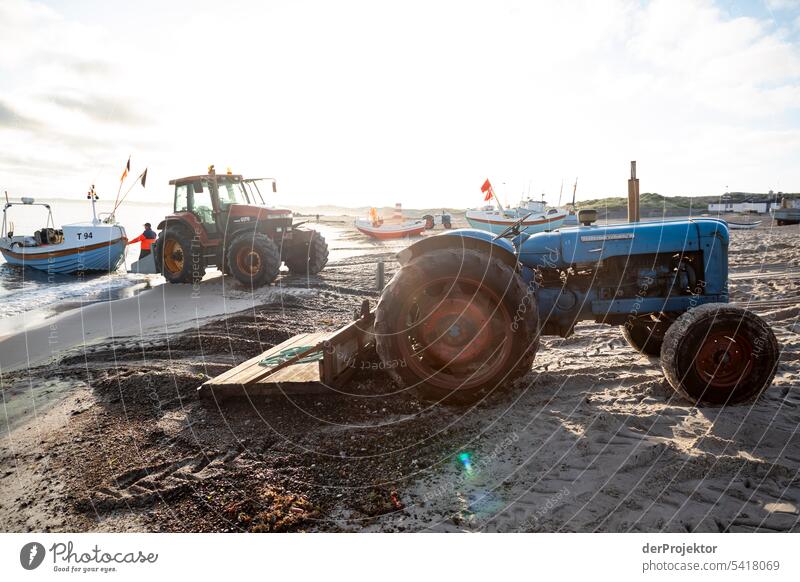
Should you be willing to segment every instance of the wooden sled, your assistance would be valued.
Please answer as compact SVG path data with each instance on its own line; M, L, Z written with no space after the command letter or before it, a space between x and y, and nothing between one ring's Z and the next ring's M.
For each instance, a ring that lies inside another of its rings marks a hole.
M342 387L350 378L374 344L374 316L365 300L355 321L335 331L299 334L255 357L207 381L198 388L198 395L201 399L218 401L234 397L259 397L286 394L318 394Z

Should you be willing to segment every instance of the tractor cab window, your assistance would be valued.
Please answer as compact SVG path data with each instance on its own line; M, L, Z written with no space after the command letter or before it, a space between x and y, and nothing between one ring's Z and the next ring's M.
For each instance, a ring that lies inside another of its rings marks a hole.
M264 201L257 184L257 180L247 180L243 182L242 186L248 198L252 204L264 204Z
M219 201L222 206L226 206L232 204L248 204L249 200L246 194L243 190L241 184L237 183L222 181L218 182Z
M176 186L174 212L184 212L188 210L188 185L180 185Z

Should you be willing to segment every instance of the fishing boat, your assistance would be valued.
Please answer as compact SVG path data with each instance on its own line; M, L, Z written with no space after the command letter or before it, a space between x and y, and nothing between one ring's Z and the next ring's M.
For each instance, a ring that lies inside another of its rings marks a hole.
M746 223L738 222L726 221L729 228L735 230L750 230L754 229L760 225L762 221L750 222Z
M520 227L520 232L531 234L538 232L554 230L562 226L567 215L567 211L554 208L547 208L544 202L536 201L529 199L520 203L518 207L511 209L494 208L490 206L475 210L467 210L466 219L472 227L498 234L524 217Z
M388 240L420 235L428 227L425 220L403 220L400 204L397 204L393 219L387 222L383 218L379 217L375 208L370 208L369 217L355 220L355 227L362 233L373 238L380 240Z
M52 210L49 204L35 202L33 198L23 197L20 202L9 202L7 195L3 213L2 230L0 234L0 252L9 264L29 267L50 273L72 274L97 271L108 272L115 271L123 261L127 242L126 230L114 220L113 214L102 220L98 218L95 206L97 196L92 188L88 195L92 201L92 217L90 221L66 224L56 230L53 219ZM14 207L29 207L34 206L42 207L48 212L45 226L29 235L15 233L13 224L8 219L8 210Z
M419 235L426 230L426 222L423 220L417 220L405 221L399 224L374 223L368 219L356 219L355 224L356 228L362 233L373 238L380 240L384 240L395 239Z

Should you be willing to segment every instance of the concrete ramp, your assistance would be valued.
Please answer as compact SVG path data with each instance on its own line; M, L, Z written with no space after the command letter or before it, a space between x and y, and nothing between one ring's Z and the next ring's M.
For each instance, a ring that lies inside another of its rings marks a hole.
M157 273L154 260L154 256L151 252L151 254L147 256L140 260L133 263L128 271L132 273L147 274L155 274Z

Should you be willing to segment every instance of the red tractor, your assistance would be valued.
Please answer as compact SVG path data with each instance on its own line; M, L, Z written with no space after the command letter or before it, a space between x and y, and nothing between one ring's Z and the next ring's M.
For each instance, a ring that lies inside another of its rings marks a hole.
M305 275L318 274L328 261L328 248L324 238L313 230L299 229L290 210L266 207L259 185L270 182L274 193L277 185L272 178L247 179L232 173L217 175L211 165L208 174L171 180L169 185L174 185L174 212L166 217L157 227L160 232L153 249L156 268L171 283L193 283L201 280L207 267L216 266L242 283L253 287L271 283L276 279L282 262L294 273Z

